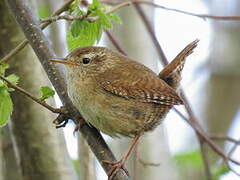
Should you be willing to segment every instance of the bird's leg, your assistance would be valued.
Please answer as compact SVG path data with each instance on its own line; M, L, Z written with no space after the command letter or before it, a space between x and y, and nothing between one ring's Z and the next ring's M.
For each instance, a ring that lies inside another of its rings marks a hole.
M56 129L57 128L65 127L68 122L69 116L68 118L68 113L65 107L63 105L62 107L58 109L59 113L58 117L52 122L56 125Z
M127 170L124 166L124 165L128 158L131 152L133 151L137 144L141 135L141 134L137 135L136 135L133 140L132 143L129 148L120 160L116 162L107 161L105 160L102 161L103 163L112 165L111 169L109 170L107 174L108 176L108 180L112 180L114 176L115 176L119 169L123 169L128 176L129 174Z
M81 117L81 119L80 117L78 122L79 123L77 123L73 133L74 134L78 131L86 124L88 123Z

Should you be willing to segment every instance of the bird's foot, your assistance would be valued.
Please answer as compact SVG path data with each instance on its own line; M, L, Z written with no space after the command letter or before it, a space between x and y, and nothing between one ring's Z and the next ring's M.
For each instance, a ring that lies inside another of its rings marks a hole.
M65 107L62 107L58 109L59 113L58 117L53 121L53 125L54 124L56 125L56 129L57 128L65 127L68 122L69 118L67 114L68 113Z
M59 114L57 118L53 121L53 125L54 123L57 129L58 128L65 127L69 120L69 118L64 114Z
M128 176L129 174L127 170L124 166L125 162L126 159L124 158L123 157L120 161L114 162L103 160L102 162L106 164L108 164L112 166L110 170L107 172L108 178L108 180L112 180L119 170L122 169Z

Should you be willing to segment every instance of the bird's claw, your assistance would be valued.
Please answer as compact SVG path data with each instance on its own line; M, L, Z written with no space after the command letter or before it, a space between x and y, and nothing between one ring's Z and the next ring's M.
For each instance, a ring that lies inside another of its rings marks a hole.
M120 161L114 162L103 160L102 162L106 164L108 164L112 166L110 170L107 172L108 178L108 180L113 180L114 177L121 168L129 177L129 174L127 170L124 166L124 162L122 158Z
M59 114L58 117L52 122L56 125L56 129L57 128L65 127L69 120L69 118L64 114Z

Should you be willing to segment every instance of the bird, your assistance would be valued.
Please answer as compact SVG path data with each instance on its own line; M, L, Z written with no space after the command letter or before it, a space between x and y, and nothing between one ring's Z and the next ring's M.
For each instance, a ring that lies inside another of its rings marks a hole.
M67 70L67 84L68 94L74 105L79 111L87 123L104 133L114 138L123 136L133 138L133 141L129 148L120 160L116 162L102 161L105 163L112 165L112 167L108 174L109 179L112 179L121 167L128 174L127 170L124 167L125 162L141 137L144 133L154 130L163 120L171 108L175 105L181 105L184 103L177 91L180 83L182 70L186 61L186 57L190 55L200 40L197 39L189 44L175 57L173 61L169 64L158 74L155 73L150 69L126 56L104 47L92 46L77 48L64 58L57 58L51 59L51 62L60 63L65 65Z

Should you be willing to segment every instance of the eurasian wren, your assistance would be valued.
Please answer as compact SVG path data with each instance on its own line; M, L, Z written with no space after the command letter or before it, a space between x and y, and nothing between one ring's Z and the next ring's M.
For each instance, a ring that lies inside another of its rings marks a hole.
M182 100L178 95L176 91L181 77L181 72L184 65L185 59L193 50L197 45L198 39L191 43L168 65L158 75L148 68L141 64L124 56L103 47L85 47L77 49L69 54L66 58L66 61L52 60L54 62L62 63L66 65L68 74L67 73L68 93L73 103L80 112L86 121L101 131L113 137L121 135L131 137L139 136L147 131L153 130L163 119L169 110L175 105L183 104Z

